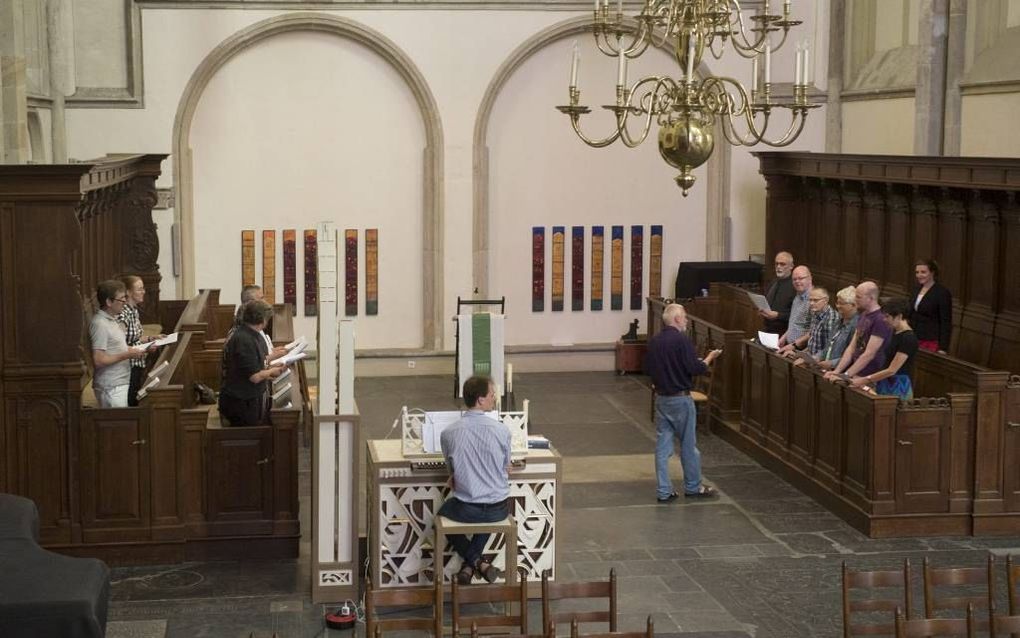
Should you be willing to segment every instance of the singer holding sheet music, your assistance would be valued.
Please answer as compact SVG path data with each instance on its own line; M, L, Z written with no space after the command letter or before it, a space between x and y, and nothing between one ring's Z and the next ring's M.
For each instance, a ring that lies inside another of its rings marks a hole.
M163 337L166 335L149 336L144 335L140 320L138 307L143 303L145 294L144 282L139 276L129 275L121 278L126 290L126 302L122 311L118 318L119 323L124 324L127 346L135 346L145 344ZM128 394L128 405L133 407L138 405L137 393L141 386L146 366L146 357L140 357L131 360L131 373Z
M286 365L267 366L268 347L262 331L272 314L272 307L264 301L255 300L245 304L242 314L242 324L232 331L223 349L221 390L218 403L221 417L231 426L253 426L268 423L269 415L269 380L278 377L286 369Z
M791 307L796 294L791 277L794 261L792 254L784 251L777 253L774 262L776 278L770 286L765 295L771 310L758 310L764 321L764 331L782 336L787 330L790 319Z

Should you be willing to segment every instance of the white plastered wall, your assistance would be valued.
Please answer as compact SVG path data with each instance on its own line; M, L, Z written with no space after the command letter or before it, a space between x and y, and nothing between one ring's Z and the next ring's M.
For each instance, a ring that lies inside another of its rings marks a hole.
M273 91L272 83L286 68L288 82L310 86L320 82L330 54L352 65L346 70L372 78L361 83L323 88L323 99L350 98L369 122L401 120L365 143L365 173L352 181L376 191L363 195L355 224L337 216L338 227L380 227L380 315L370 318L359 314L359 347L420 347L421 296L420 255L401 255L382 229L397 226L398 232L419 233L422 204L422 116L382 64L351 43L327 43L329 36L294 34L276 45L266 39L224 66L221 77L214 76L196 112L192 138L196 220L206 214L224 217L200 237L195 247L198 258L214 244L224 249L195 275L198 285L222 288L224 300L234 301L240 277L240 229L278 230L277 294L282 295L282 259L279 230L308 227L304 221L319 217L313 209L271 218L272 210L257 196L268 173L253 174L246 153L261 152L259 171L275 171L290 157L316 155L320 149L302 149L294 145L303 133L287 136L287 124L254 117L272 112L256 95L240 101L252 110L252 126L265 126L258 139L212 148L219 119L251 91ZM548 211L536 225L607 225L618 224L645 224L645 261L648 265L648 225L663 222L667 247L663 265L663 290L670 290L678 259L703 259L706 179L703 168L691 197L684 201L672 181L673 171L658 158L653 139L637 150L590 150L570 134L566 118L552 109L564 100L569 60L562 41L537 56L543 62L519 68L496 100L488 145L495 161L490 172L493 221L513 203L501 199L519 178L503 167L525 166L539 154L580 159L555 166L560 172L589 171L596 161L610 199L589 193L581 206ZM442 233L443 311L441 349L452 349L455 298L472 294L473 130L480 102L498 67L516 47L541 30L580 14L556 11L428 11L367 9L342 13L387 37L413 61L435 99L443 132ZM79 109L67 111L70 156L84 159L110 152L170 152L174 119L184 89L196 68L215 47L242 29L287 11L220 9L144 8L142 12L146 98L142 109ZM764 191L756 159L736 149L730 173L731 257L741 258L762 248ZM565 323L565 335L556 341L610 341L624 330L623 312L588 335L589 317L570 318L570 311L541 313L515 334L514 313L531 313L529 295L509 307L508 340L512 343L551 343ZM499 295L501 277L530 283L530 228L522 225L527 248L490 259L491 294ZM578 175L543 180L532 196L544 202L572 203L586 180ZM158 212L164 297L173 297L168 220L171 212ZM582 71L585 87L612 86L616 72L611 62L598 71L588 55ZM560 131L554 140L508 124L527 121L530 112L538 112ZM747 80L750 64L729 54L722 62L709 60L712 72ZM314 206L331 192L321 173L313 173L301 185ZM773 57L778 80L792 77L793 45ZM285 57L261 76L254 60L276 46ZM823 148L822 126L810 126L795 148ZM529 93L544 104L522 104L516 93L533 85L553 86L551 93ZM296 117L322 114L323 104L298 103ZM794 9L807 17L806 33L815 31L809 2L794 2ZM382 140L406 132L407 146L396 153ZM321 48L322 61L307 60L304 38ZM160 187L172 186L172 161L166 161ZM393 180L378 175L378 167L395 161ZM302 261L299 247L297 263L300 299ZM385 274L394 268L405 274L393 281ZM415 226L403 226L412 205ZM280 147L280 157L267 156L268 146ZM622 209L628 201L650 212ZM824 120L823 108L811 116L820 125ZM367 95L392 97L372 102ZM363 221L378 214L378 224ZM326 127L326 138L337 130Z

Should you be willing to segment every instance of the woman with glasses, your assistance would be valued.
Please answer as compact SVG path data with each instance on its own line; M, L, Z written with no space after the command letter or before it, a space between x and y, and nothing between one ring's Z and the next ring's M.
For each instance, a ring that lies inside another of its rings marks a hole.
M147 336L143 334L138 307L143 303L145 295L144 281L138 276L130 275L120 278L126 289L126 302L118 319L125 329L126 343L130 347L151 342L163 336ZM128 406L138 406L137 394L142 382L146 365L146 357L131 359L131 370L128 394Z
M124 284L116 280L107 280L98 284L96 294L99 309L93 316L90 326L90 336L94 367L93 388L99 407L106 408L127 407L131 372L131 359L144 358L146 352L133 349L127 345L125 328L118 320L127 302L127 296Z

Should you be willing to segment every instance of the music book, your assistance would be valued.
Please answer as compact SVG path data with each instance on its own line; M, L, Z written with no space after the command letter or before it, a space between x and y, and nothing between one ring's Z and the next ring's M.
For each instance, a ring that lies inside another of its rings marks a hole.
M284 348L289 352L296 347L301 346L299 352L303 351L307 346L307 341L303 335L292 342L285 345Z
M779 342L779 335L774 333L767 333L759 330L758 335L758 340L761 345L771 350L777 350L779 347L778 340Z
M270 366L281 365L289 365L294 362L307 357L307 353L301 352L291 352L269 363Z
M170 361L164 361L154 368L148 373L147 377L150 378L160 373L170 365Z
M273 394L272 399L274 402L284 396L291 391L292 387L291 383L287 383Z
M745 291L753 304L760 310L771 311L770 306L765 296L760 294L754 293L750 291Z
M274 386L281 384L285 380L290 376L291 376L292 372L290 368L288 368L275 379L273 381Z

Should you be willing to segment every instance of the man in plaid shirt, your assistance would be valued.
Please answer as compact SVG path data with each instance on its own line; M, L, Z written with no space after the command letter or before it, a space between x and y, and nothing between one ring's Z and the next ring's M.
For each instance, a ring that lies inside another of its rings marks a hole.
M806 349L809 354L817 359L823 356L832 334L840 320L838 313L829 305L830 297L828 292L825 288L817 286L811 289L808 296L809 310L811 315L809 331L794 342L780 349L780 354L792 353L794 349Z

